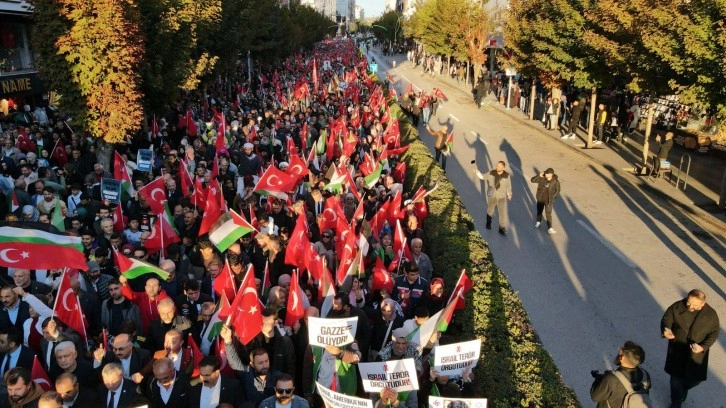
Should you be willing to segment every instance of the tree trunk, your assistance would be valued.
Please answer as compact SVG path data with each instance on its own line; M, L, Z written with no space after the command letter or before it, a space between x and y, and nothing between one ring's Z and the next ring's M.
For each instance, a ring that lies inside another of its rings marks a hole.
M111 167L112 159L112 155L114 151L114 146L111 144L100 138L96 142L97 147L96 154L98 163L105 169L110 171Z
M591 90L591 100L590 107L587 139L586 144L586 148L592 148L592 142L594 130L595 118L596 114L597 92L597 88L593 87Z
M643 150L641 174L647 174L648 170L649 144L649 140L652 128L655 110L655 106L654 99L655 99L652 95L649 100L648 106L648 110L645 133L644 134Z
M468 60L466 63L466 83L469 84L470 66L470 64Z

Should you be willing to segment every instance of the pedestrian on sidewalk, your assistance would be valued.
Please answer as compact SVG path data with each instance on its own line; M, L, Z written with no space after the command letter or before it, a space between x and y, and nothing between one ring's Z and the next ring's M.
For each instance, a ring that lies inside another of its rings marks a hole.
M442 168L445 173L446 167L447 155L451 153L448 151L448 147L446 144L446 138L448 134L448 125L443 125L441 129L435 132L431 128L429 125L426 125L426 129L435 139L434 145L435 149L435 158L438 164L440 162Z
M670 152L673 146L673 141L674 133L669 131L665 134L665 138L663 141L660 135L657 135L655 139L658 144L659 142L659 150L654 159L654 163L653 170L651 175L657 178L660 170L662 161L667 161Z
M509 173L505 171L506 163L503 161L499 161L494 169L485 174L481 173L474 162L472 165L478 178L487 182L486 192L487 200L487 209L486 228L491 230L494 210L496 209L498 213L499 229L499 234L506 235L506 230L508 223L508 205L507 201L512 199L511 178Z
M550 118L548 130L558 130L558 119L560 111L560 102L558 98L552 99Z
M595 144L602 144L605 137L604 132L605 126L607 122L608 113L605 109L605 105L601 102L598 106L598 110L596 114L596 137Z
M484 81L480 80L474 90L475 98L475 103L478 109L480 109L481 105L482 99L486 97L486 86Z
M560 184L553 168L548 168L543 172L532 177L530 182L538 184L536 194L537 211L535 228L539 228L541 224L543 210L544 212L549 234L553 234L557 232L553 229L552 215L553 205L556 198L560 192Z
M668 345L665 370L670 376L670 386L671 408L679 408L686 399L689 390L707 379L709 349L716 343L720 330L718 314L710 305L706 304L706 295L698 289L690 291L685 299L681 299L670 306L665 312L661 321L661 335L668 340Z
M625 406L623 403L630 391L641 394L644 399L652 385L649 373L644 369L640 367L645 358L645 353L642 347L631 341L626 341L623 346L619 348L615 363L619 367L614 371L609 370L602 373L598 371L592 371L591 374L595 379L591 387L590 394L593 401L597 403L597 408L611 408ZM628 401L632 403L635 398L631 395ZM626 388L626 383L631 386Z
M575 139L577 129L579 125L581 115L583 111L583 106L578 99L574 99L571 106L570 111L570 118L568 132L560 138L565 139Z

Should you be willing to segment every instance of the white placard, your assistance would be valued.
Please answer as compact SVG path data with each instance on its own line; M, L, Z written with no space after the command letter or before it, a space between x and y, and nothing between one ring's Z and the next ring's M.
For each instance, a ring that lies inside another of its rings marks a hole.
M326 388L319 383L317 383L317 389L323 400L327 408L372 408L374 403L369 399L358 398L344 394L338 393Z
M428 404L429 408L488 408L487 399L473 399L451 398L429 396Z
M384 362L362 363L358 364L359 371L362 378L363 385L366 392L378 392L386 388L391 388L398 392L417 390L419 388L414 360L410 358L402 360L393 360Z
M434 347L434 369L437 370L439 375L444 376L451 376L460 377L467 367L475 367L480 357L481 343L481 339L452 344Z
M337 319L329 318L324 318L308 317L308 325L309 345L322 346L330 345L337 346L342 346L353 343L357 329L358 317L354 317Z

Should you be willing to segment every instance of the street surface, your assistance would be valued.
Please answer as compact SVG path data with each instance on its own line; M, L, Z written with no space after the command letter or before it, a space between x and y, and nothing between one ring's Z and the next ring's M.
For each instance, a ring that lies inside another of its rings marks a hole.
M394 77L396 90L400 96L410 83L431 93L434 87L439 87L449 97L429 124L436 131L445 123L454 128L454 153L448 160L446 172L475 221L476 227L488 243L496 263L508 277L513 288L517 291L545 347L557 363L566 384L575 390L583 406L592 406L589 391L592 381L590 369L611 369L618 347L631 339L644 347L646 354L644 368L650 372L653 383L651 394L655 406L666 407L669 403L669 377L663 370L667 344L658 331L664 309L694 288L702 289L707 295L707 301L719 314L722 334L710 352L708 380L690 392L684 407L726 407L726 287L724 237L707 232L671 202L642 191L639 178L609 166L603 166L568 147L561 141L541 133L511 117L493 106L477 109L470 94L439 78L423 77L404 56L386 57L379 53L372 53L378 62L380 79L388 72ZM485 230L486 203L482 183L471 168L472 159L483 173L493 169L497 161L504 160L513 178L513 198L509 204L510 223L506 237L498 235L496 213L492 230ZM535 186L528 179L552 166L560 180L562 192L554 207L554 235L547 235L545 224L535 230ZM433 140L420 121L420 138L433 150Z

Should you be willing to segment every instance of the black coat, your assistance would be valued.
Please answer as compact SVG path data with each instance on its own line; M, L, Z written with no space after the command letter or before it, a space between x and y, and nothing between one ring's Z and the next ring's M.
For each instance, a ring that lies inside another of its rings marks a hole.
M29 304L21 299L18 308L17 318L14 324L12 322L6 309L4 308L0 309L0 327L4 328L8 327L12 325L19 329L22 334L24 330L23 325L26 320L31 318L29 311Z
M196 301L192 301L188 299L186 295L183 294L179 295L174 299L178 313L178 314L186 317L193 323L197 322L199 314L199 312L197 309L197 305L201 305L205 302L212 302L212 297L204 293L200 293L200 294Z
M555 198L559 195L560 191L560 184L558 180L558 176L555 174L553 174L552 180L548 182L546 178L541 176L538 174L531 178L531 183L537 183L538 185L536 195L536 199L538 203L543 203L551 205L554 203Z
M709 304L705 304L699 312L689 312L684 298L671 305L664 314L661 323L661 334L665 328L670 328L675 336L674 340L669 340L665 367L665 371L672 376L683 377L690 381L703 381L707 379L709 349L716 341L719 335L719 320L716 312ZM705 350L700 353L693 353L690 348L691 343L697 343Z
M78 397L77 395L76 402L69 408L90 408L105 407L105 401L102 403L97 392L91 389L80 387Z
M137 385L133 382L127 379L124 379L121 387L115 392L121 392L120 396L116 397L118 400L117 408L133 408L142 400L141 396L136 391ZM99 398L101 405L95 405L105 407L109 397L110 391L103 386L100 386L98 392Z
M11 365L10 368L17 367L21 367L29 369L27 370L32 370L32 366L36 355L34 351L26 346L21 345L21 350L16 365L14 366ZM0 355L0 366L5 360L6 354L2 353Z
M157 408L173 407L176 408L186 408L190 407L191 399L191 389L189 377L186 374L176 371L176 379L170 396L166 404L163 401L158 384L155 379L151 379L147 384L145 393L150 402L152 407Z
M673 140L672 138L670 139L666 139L662 141L659 145L659 149L657 157L660 159L667 160L669 154L673 146Z
M238 380L227 377L223 375L220 375L219 380L221 384L219 404L225 403L230 404L234 407L239 407L242 402L242 390L240 382ZM203 384L200 383L192 387L189 408L199 408L201 404L201 393Z
M137 372L141 372L150 360L151 358L150 352L144 349L134 347L130 359L129 372L130 376ZM107 364L111 362L116 362L120 364L120 361L110 349L104 357L100 366L96 370L99 377L102 368Z

